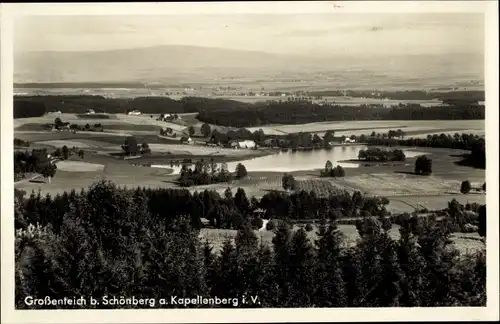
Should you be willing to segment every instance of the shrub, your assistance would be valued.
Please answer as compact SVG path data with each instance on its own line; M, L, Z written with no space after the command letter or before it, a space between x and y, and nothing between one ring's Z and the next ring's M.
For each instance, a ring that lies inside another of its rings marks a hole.
M286 190L295 190L296 188L296 182L293 176L293 175L285 173L282 179L282 187Z
M425 156L420 156L416 159L415 164L415 174L422 175L430 175L432 172L432 160L428 158L428 157L424 155Z
M236 167L235 174L236 172L236 177L237 179L241 179L247 176L247 172L246 168L243 164L239 163L238 163Z
M478 231L478 226L468 223L464 225L462 229L462 232L467 233L474 233Z
M269 231L273 231L276 227L276 225L274 221L270 220L269 220L266 225L266 230Z
M471 183L467 180L462 182L460 190L462 194L468 194L471 190Z
M312 224L309 223L305 225L305 229L308 233L309 232L313 230L313 228Z
M259 217L254 217L251 222L252 228L257 230L261 228L262 228L263 224L263 220Z

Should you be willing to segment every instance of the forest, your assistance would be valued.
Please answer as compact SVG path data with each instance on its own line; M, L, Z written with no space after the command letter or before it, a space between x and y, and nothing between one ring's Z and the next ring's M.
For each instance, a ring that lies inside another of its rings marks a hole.
M228 109L233 106L237 108L244 107L248 107L248 105L241 102L222 99L213 99L193 97L186 97L179 100L171 99L167 97L147 97L125 98L108 98L98 95L41 95L37 96L14 96L14 118L36 117L42 115L46 112L59 111L62 113L85 114L88 109L92 109L97 113L106 113L110 114L121 113L126 113L134 110L138 110L145 114L182 113L195 113L203 110Z
M321 208L315 207L310 194L302 193L286 198L275 192L262 198L259 204L264 208L274 208L275 217L284 217L290 211L300 218L302 213L323 213L317 232L318 240L310 241L304 228L293 232L286 221L280 222L275 229L271 246L260 244L256 235L251 229L246 211L254 207L255 199L246 200L240 188L235 196L228 193L223 198L212 192L191 194L185 189L126 189L107 182L98 182L87 190L75 191L54 197L32 194L26 198L23 192L15 191L15 211L16 239L15 244L16 308L28 308L24 301L27 296L61 298L69 296L130 296L159 299L166 296L190 297L198 295L237 298L244 296L257 296L259 303L251 305L240 303L237 307L383 307L484 306L486 301L486 265L484 252L462 255L450 246L448 222L439 222L431 218L402 215L400 219L400 238L394 239L387 233L393 225L389 219L381 215L374 218L361 217L355 224L360 236L356 246L346 246L337 225L337 209L363 205L377 207L359 194L356 199L342 192L325 200ZM199 216L213 214L211 223L225 227L228 221L237 232L234 242L225 241L221 251L214 251L210 244L199 239ZM113 307L132 308L151 306L123 305ZM86 308L108 308L112 306L92 306L87 303ZM50 308L65 308L80 307L58 305ZM294 208L287 207L285 201L294 202ZM228 218L217 219L216 215L232 215ZM481 217L486 218L486 209L482 207ZM187 307L174 304L160 307ZM300 208L297 200L308 205ZM366 209L376 216L378 211ZM45 308L37 305L29 308Z
M200 111L197 118L202 122L233 127L251 127L269 124L299 124L316 122L335 121L370 120L461 120L484 119L485 109L483 105L464 103L456 104L449 106L421 107L408 106L388 108L364 105L356 106L347 106L327 104L320 105L306 101L271 102L255 104L254 109L232 107L228 109L204 110Z
M456 119L484 119L484 106L459 98L450 105L433 107L424 107L417 105L399 105L389 109L379 106L364 105L356 106L347 106L327 104L322 105L306 100L274 101L251 103L246 103L233 100L195 97L186 97L176 100L165 97L107 98L102 96L78 95L46 95L42 96L14 96L14 118L20 118L42 116L45 112L56 111L79 114L85 113L87 109L94 109L96 113L126 113L133 110L139 110L145 114L180 113L198 113L198 119L203 122L220 125L236 127L249 127L275 123L284 124L296 124L313 122L347 120L433 120Z

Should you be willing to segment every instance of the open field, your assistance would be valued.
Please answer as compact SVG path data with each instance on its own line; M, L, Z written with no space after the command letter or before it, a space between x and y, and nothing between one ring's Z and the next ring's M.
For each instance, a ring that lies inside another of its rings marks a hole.
M390 174L384 173L372 173L342 178L337 178L330 180L343 188L361 191L371 195L394 196L403 196L410 195L414 196L423 195L455 194L459 193L461 181L457 180L446 180L433 176L426 177L411 175L394 173Z
M386 133L390 130L401 129L409 136L416 137L425 137L430 134L438 134L471 133L481 135L485 135L485 124L483 120L431 120L427 121L389 120L381 121L350 121L322 122L303 124L266 125L266 126L248 128L251 132L261 129L268 135L282 135L299 132L310 132L322 135L329 130L335 131L337 136L368 135L372 132L381 133ZM53 122L56 117L60 118L64 121L83 126L88 123L92 125L98 123L102 124L106 132L123 133L128 135L159 134L161 129L171 128L177 136L178 141L182 135L187 135L188 126L193 126L195 130L194 136L202 136L201 129L202 123L196 119L196 112L187 114L180 114L181 119L169 122L157 121L158 115L144 115L134 116L123 114L114 114L111 119L82 118L89 115L61 114L48 114L42 117L15 119L14 124L16 132L21 131L42 131L45 125ZM211 129L224 133L236 128L215 125L211 124Z
M145 131L145 130L158 131L163 127L169 127L176 131L182 131L187 127L169 122L157 121L155 115L152 119L150 115L145 115L133 116L125 114L108 115L113 117L105 120L91 117L94 115L85 115L65 114L49 114L39 117L14 119L14 127L16 131L38 131L43 125L53 123L56 118L60 118L64 122L68 122L72 124L83 125L88 124L93 125L100 122L105 128L132 131L136 130Z
M462 253L473 253L476 251L483 250L485 247L484 243L478 240L480 236L476 233L467 235L461 233L452 234L453 247L458 249ZM200 238L204 241L208 241L213 247L215 251L220 251L225 240L229 239L233 240L236 234L236 230L212 229L202 229L200 233ZM338 225L338 227L344 236L344 244L347 246L351 246L355 245L359 235L354 225ZM272 239L274 235L273 231L262 230L254 231L259 241L259 243L262 242L272 248ZM394 225L390 231L390 235L393 239L397 239L400 237L399 230L399 226ZM313 230L307 233L308 238L310 239L312 244L314 244L314 240L318 239L317 233L317 228L314 226ZM296 224L293 229L294 231L299 228Z
M188 128L193 125L195 132L194 136L198 137L202 136L201 129L202 123L196 119L196 113L194 114L179 114L181 119L173 121L160 121L156 120L160 115L141 115L137 116L124 114L115 114L109 119L97 119L92 117L95 115L53 114L47 114L40 117L17 119L14 120L14 124L16 135L26 132L33 132L48 133L47 126L53 123L56 118L60 118L63 122L67 122L78 125L82 127L87 124L94 125L99 123L103 126L104 132L97 132L101 134L110 133L125 136L159 135L161 130L169 128L173 131L171 135L175 134L177 138L167 137L171 142L178 142L182 136L188 135ZM214 125L210 125L212 130L216 129L220 132L226 132L232 129L228 127ZM83 131L77 131L78 134Z
M14 128L17 130L22 130L18 128L26 124L39 124L41 125L49 123L53 123L56 118L60 118L64 122L68 122L81 125L81 124L86 125L84 124L88 123L92 125L98 123L110 123L108 124L116 123L120 123L117 120L117 116L112 114L108 114L109 118L98 119L85 116L93 116L91 115L84 115L72 114L68 113L60 114L49 113L39 117L24 118L20 118L14 119Z
M38 144L45 145L51 147L60 148L64 146L67 146L68 148L77 147L82 149L85 148L91 148L92 146L88 143L84 143L83 141L71 140L48 140L46 141L35 142Z
M466 130L476 132L484 132L485 126L484 120L443 120L413 121L403 120L399 121L393 120L382 120L380 121L361 121L329 122L322 122L303 124L272 125L247 128L252 131L262 129L264 133L277 135L285 133L308 132L321 133L330 130L338 132L347 132L343 135L353 134L356 135L369 134L373 131L379 133L386 132L391 129L401 129L405 132L440 133L449 130L457 131L462 130Z
M104 180L111 180L119 186L126 186L130 188L141 186L154 188L172 186L169 182L175 179L169 176L172 170L166 169L158 169L146 167L136 167L125 161L90 153L86 155L84 159L77 163L78 158L72 157L72 161L62 161L58 163L58 169L50 184L48 183L37 183L25 182L15 185L16 188L28 192L41 190L42 194L49 194L53 195L66 191L86 189L97 181ZM74 166L78 165L78 171L89 164L97 167L89 168L85 171L76 173ZM71 162L68 164L59 164L63 162ZM98 168L97 165L103 166Z
M34 143L46 141L62 140L77 141L89 141L102 143L104 145L117 145L117 148L124 143L126 137L133 135L129 133L117 132L78 132L74 134L71 132L20 132L16 131L14 135L17 138ZM171 143L178 143L177 140L162 137L158 135L146 133L147 134L134 134L138 142L141 143L145 141L148 143L166 144Z
M57 161L57 166L58 170L69 172L92 172L99 171L104 169L104 165L84 162L78 161L59 161L58 163Z
M326 197L337 192L340 188L334 185L332 182L325 179L303 179L303 177L295 177L297 184L297 190L304 190L309 192L314 191L318 197Z
M439 210L447 207L447 203L453 199L456 199L460 203L464 205L468 203L473 204L471 203L486 204L486 195L482 194L470 194L468 195L458 194L456 195L419 196L388 197L390 202L387 209L393 213L408 212L415 210L415 208L426 208L429 210Z
M435 134L439 135L442 133L446 135L450 135L452 136L456 133L462 134L460 133L472 134L485 137L486 130L485 129L481 130L473 129L463 129L459 131L446 131L437 133L435 132L414 134L416 135L411 137L420 138L425 138L429 135L433 135Z

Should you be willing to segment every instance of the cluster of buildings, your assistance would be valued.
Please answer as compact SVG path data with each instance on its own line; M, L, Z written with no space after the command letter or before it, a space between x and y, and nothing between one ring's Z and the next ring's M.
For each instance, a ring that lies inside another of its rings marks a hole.
M352 143L356 143L356 139L349 138L345 138L343 142L341 143L345 144Z
M235 149L253 149L257 147L255 141L251 140L242 140L244 141L232 140L234 141L230 141L227 145L227 147ZM181 139L181 143L186 144L195 144L195 141L190 137L184 137L182 138ZM219 146L219 145L212 143L206 143L207 146Z
M162 121L170 121L183 119L177 114L174 114L166 113L165 114L161 114L157 120Z
M70 124L69 122L63 122L62 124L58 125L53 124L50 130L53 131L71 131Z
M256 143L252 140L245 140L243 141L230 141L229 144L231 148L238 148L251 149L256 148Z

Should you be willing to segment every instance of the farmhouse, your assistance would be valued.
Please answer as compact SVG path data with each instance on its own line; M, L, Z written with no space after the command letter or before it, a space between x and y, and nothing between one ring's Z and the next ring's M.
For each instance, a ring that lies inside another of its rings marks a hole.
M50 130L53 131L69 131L70 129L70 124L69 122L65 122L63 123L58 125L54 124L52 125Z
M173 118L173 116L171 114L167 113L165 114L161 114L158 120L165 121L174 119Z
M256 147L256 143L252 140L247 140L243 141L237 142L237 147L242 148L254 148Z
M59 130L65 131L69 131L70 129L70 124L69 122L65 122L62 126L59 127Z
M357 141L355 139L347 138L342 142L345 143L354 143Z
M162 121L167 121L178 120L182 118L176 114L164 113L165 114L161 114L157 120Z
M195 143L194 142L191 137L183 137L180 139L181 143L191 144Z

